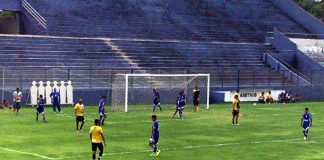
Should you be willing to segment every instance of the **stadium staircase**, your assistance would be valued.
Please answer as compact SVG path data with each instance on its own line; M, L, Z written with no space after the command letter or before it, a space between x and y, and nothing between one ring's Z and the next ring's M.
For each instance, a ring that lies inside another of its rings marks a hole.
M282 85L283 74L274 70L268 65L263 62L263 54L274 51L272 47L263 43L268 31L272 31L274 26L283 32L309 33L308 31L266 0L221 0L217 1L207 0L126 0L113 1L95 0L45 0L41 1L35 0L27 0L46 19L48 36L13 36L4 35L0 36L0 52L1 58L0 65L11 72L5 73L6 81L14 86L18 83L17 77L28 85L33 80L59 80L68 78L77 83L80 88L87 88L90 84L93 88L105 86L110 82L109 78L116 73L130 73L134 72L147 73L212 73L212 86L271 86Z

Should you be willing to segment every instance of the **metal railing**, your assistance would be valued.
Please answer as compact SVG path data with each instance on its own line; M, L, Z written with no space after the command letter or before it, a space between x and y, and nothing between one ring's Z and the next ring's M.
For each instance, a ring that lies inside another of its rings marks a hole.
M32 81L66 81L71 80L75 89L77 90L110 89L116 74L136 73L169 74L190 74L207 73L211 74L211 87L233 87L237 88L246 87L250 88L269 87L298 86L306 86L317 85L324 86L324 71L320 70L304 70L300 71L307 79L301 77L287 68L283 68L271 70L266 67L256 68L252 70L250 69L226 69L222 68L218 69L205 67L203 68L153 68L149 70L133 69L124 69L126 68L118 69L114 68L100 69L66 69L62 68L46 69L22 69L8 68L0 70L0 77L2 77L2 82L1 86L3 90L11 90L17 87L27 90L30 88Z
M45 18L35 9L32 6L27 0L22 0L21 3L21 4L23 11L24 11L29 15L33 17L33 19L39 24L36 24L36 26L40 26L44 31L46 34L47 32L47 22Z

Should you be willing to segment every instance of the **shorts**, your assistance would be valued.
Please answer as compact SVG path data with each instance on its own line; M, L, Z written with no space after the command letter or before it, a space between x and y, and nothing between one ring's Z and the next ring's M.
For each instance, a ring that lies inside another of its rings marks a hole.
M310 125L310 123L303 123L303 129L305 130L309 129Z
M193 102L194 106L199 106L199 100L194 100Z
M76 119L77 122L85 122L84 117L85 116L77 116Z
M153 142L155 145L158 144L159 139L159 135L155 135L157 136L153 136L153 138L154 142Z
M160 101L156 100L154 100L153 103L154 106L160 105Z
M42 114L45 112L44 107L39 107L36 109L37 113Z
M181 111L181 113L184 109L184 107L177 107L177 111Z
M92 151L97 151L98 148L101 153L103 150L103 144L101 143L93 143L92 141Z
M13 108L16 109L20 109L21 107L20 102L14 102Z
M232 113L233 116L238 116L239 114L239 110L233 110Z

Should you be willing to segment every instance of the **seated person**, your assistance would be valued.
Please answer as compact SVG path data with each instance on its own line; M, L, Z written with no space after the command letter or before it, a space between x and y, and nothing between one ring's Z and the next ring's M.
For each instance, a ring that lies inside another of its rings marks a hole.
M285 101L285 96L284 92L281 92L278 96L278 102L280 103L284 103Z
M292 99L292 102L300 102L301 98L299 94L297 92Z
M3 100L3 101L1 105L1 109L12 109L12 107L7 100Z
M265 93L263 91L260 96L258 98L258 102L261 103L265 103Z
M273 102L273 98L271 92L272 91L268 91L268 93L266 97L266 103L270 103L269 104Z
M288 93L286 90L285 93L284 102L286 103L290 102L291 98L291 91Z

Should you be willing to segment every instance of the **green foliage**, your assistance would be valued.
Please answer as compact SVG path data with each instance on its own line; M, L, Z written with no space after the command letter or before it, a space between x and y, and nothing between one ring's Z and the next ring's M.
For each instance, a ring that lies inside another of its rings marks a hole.
M314 0L294 0L294 2L296 2L298 4L304 9L310 13L314 16L318 18L324 18L324 1L320 2L314 2Z
M222 160L318 160L323 159L324 151L324 128L323 103L312 102L314 103L281 104L258 104L254 106L250 103L241 103L241 117L240 126L231 126L231 104L229 103L211 105L210 110L203 109L199 112L193 112L193 107L189 105L185 108L184 120L170 118L174 111L174 105L163 104L163 112L155 112L160 123L160 136L159 147L161 151L160 157L155 158L148 156L151 152L148 144L152 123L150 119L152 114L151 105L141 105L137 106L138 111L132 111L128 113L118 112L108 112L107 123L103 128L107 141L103 159L122 160L211 160L217 159ZM98 118L97 106L86 105L85 116L86 122L82 133L76 133L74 111L73 107L63 107L64 114L53 114L50 107L46 108L48 123L35 122L35 108L22 108L19 116L14 116L11 110L0 110L1 127L0 132L0 160L10 159L15 160L44 160L48 159L77 160L90 160L92 154L89 137L89 128L93 123L93 119ZM309 140L304 141L300 124L301 117L304 107L309 107L314 119L314 124L311 128Z
M15 17L15 12L11 11L1 11L0 14L0 19L7 19Z

